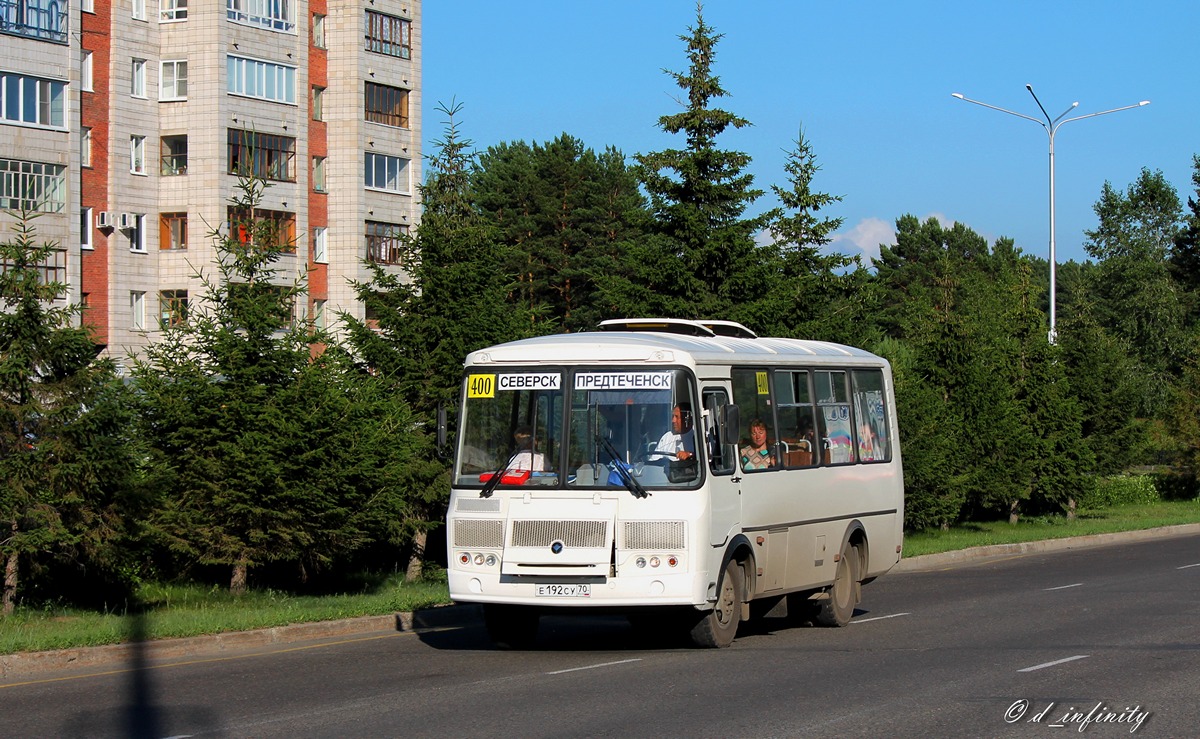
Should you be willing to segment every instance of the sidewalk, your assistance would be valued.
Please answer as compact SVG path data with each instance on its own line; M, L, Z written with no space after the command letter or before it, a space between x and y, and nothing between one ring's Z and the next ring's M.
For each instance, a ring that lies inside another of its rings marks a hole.
M462 627L482 622L479 606L463 604L424 609L416 612L300 624L256 630L195 637L39 652L0 655L0 681L64 670L86 670L134 663L147 664L186 657L211 658L232 653L309 641L392 632L413 632ZM902 559L890 572L910 573L944 569L987 560L1026 554L1087 548L1112 544L1200 534L1200 524L1186 524L1155 529L989 546Z

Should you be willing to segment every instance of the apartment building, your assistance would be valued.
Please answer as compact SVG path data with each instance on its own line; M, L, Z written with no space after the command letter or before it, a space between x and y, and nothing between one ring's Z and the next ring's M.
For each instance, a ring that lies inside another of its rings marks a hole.
M278 263L281 284L306 274L309 304L297 306L297 316L331 326L339 311L364 317L350 282L370 279L365 260L400 269L399 237L419 219L421 77L420 0L228 0L202 3L181 0L0 0L0 208L35 207L39 238L56 240L62 248L46 274L71 286L68 299L85 304L84 320L115 359L140 351L165 324L183 319L203 290L198 273L215 274L214 231L226 233L240 173L252 172L269 183L256 217L272 219L295 249ZM12 215L2 214L0 233L6 232Z

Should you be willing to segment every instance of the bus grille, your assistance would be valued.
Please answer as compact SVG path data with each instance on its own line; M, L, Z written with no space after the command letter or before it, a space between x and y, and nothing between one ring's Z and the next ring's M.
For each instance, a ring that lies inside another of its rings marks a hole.
M500 512L500 503L499 499L485 499L461 497L457 499L456 508L457 511L478 512Z
M671 549L680 550L685 547L685 523L681 521L628 521L623 523L623 537L622 548L637 550L667 550Z
M512 529L512 545L518 547L547 547L557 540L570 547L599 548L607 546L609 541L607 522L598 520L566 521L544 520L515 520Z
M501 548L503 544L503 520L477 519L455 519L454 524L454 546L459 547L482 548Z

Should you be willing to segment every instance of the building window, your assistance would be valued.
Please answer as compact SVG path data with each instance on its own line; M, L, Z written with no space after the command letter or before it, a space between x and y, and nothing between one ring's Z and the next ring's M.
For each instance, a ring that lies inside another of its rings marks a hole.
M81 167L92 167L92 145L91 128L87 127L82 127L80 135L80 163Z
M177 326L186 322L188 313L188 290L164 290L159 293L160 311L160 327L165 328Z
M365 89L365 117L367 121L379 123L386 125L405 128L409 128L409 109L408 104L409 90L367 82Z
M313 86L312 91L312 119L318 121L324 120L323 111L323 98L325 91L324 87Z
M176 213L161 213L160 218L160 250L187 250L187 215L184 211Z
M187 99L187 61L175 60L161 62L160 85L160 101L183 100Z
M367 50L404 59L411 59L411 20L401 18L367 10L365 38Z
M375 189L398 193L410 193L408 160L394 156L365 152L365 187Z
M312 259L314 263L327 263L327 227L314 227L312 230Z
M68 13L68 3L64 0L0 0L0 32L62 43L67 43Z
M66 166L45 163L6 159L0 159L0 210L27 211L53 213L62 212L66 202Z
M227 58L227 90L231 94L285 103L295 104L295 89L296 67L230 55Z
M6 72L0 74L0 122L26 124L44 127L65 128L66 83L64 82Z
M94 13L94 0L82 0L80 4L81 10L85 12Z
M275 248L284 253L295 253L295 234L296 220L295 213L254 208L252 215L244 210L230 206L227 211L230 237L243 244L254 244L265 249Z
M407 232L407 226L380 222L366 221L366 234L367 260L373 263L388 265L398 265L403 263L404 241L404 236Z
M325 28L325 22L326 16L319 14L313 14L312 39L313 47L326 49Z
M85 50L81 52L81 88L85 91L94 91L94 67L93 52Z
M132 0L132 18L136 20L146 20L146 4L145 0Z
M313 301L313 318L312 322L314 327L321 330L328 329L326 311L326 300L317 299Z
M228 173L240 176L254 176L262 179L293 182L296 178L295 163L296 138L264 134L238 129L228 129Z
M132 217L132 221L128 230L129 243L129 247L132 252L140 252L144 253L146 251L145 236L145 214L130 214Z
M93 212L93 208L82 208L80 214L80 245L81 249L88 250L92 250Z
M326 157L320 156L313 157L312 184L313 190L319 192L327 192L326 173Z
M146 174L145 163L145 136L137 135L131 135L130 140L130 151L131 161L130 172L134 174Z
M146 60L134 58L132 61L131 72L131 83L130 94L135 97L146 98L146 80L145 76Z
M145 331L145 293L141 291L130 291L130 316L131 328L136 331Z
M186 20L188 0L160 0L160 22L169 22Z
M188 165L188 135L170 135L161 137L161 167L160 171L163 176L174 176L186 174Z
M234 22L257 26L275 31L288 32L295 32L295 0L227 0L227 18Z

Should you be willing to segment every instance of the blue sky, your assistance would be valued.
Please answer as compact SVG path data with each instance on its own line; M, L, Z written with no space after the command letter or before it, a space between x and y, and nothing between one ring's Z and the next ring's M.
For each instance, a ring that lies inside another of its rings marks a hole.
M905 214L963 223L990 240L1010 236L1023 251L1046 257L1049 238L1048 137L1035 123L953 99L952 92L1035 117L1041 114L1024 86L1029 82L1052 117L1079 101L1076 116L1151 100L1148 106L1065 124L1056 135L1056 240L1059 262L1085 259L1084 232L1097 226L1093 207L1106 180L1123 191L1144 167L1162 172L1184 201L1196 192L1191 180L1193 155L1200 152L1200 82L1195 53L1200 4L1194 0L1128 2L810 2L775 0L707 0L704 20L722 34L714 69L729 95L716 103L755 124L719 138L719 146L749 152L757 186L785 185L785 154L802 126L821 167L814 189L845 198L828 213L845 219L834 246L844 253L874 255L880 242L892 242L895 219ZM678 38L696 21L694 0L513 0L426 0L423 4L424 121L425 151L442 132L444 119L434 106L456 100L462 104L461 131L480 151L503 141L545 142L566 131L597 151L613 145L627 156L684 144L656 127L659 116L679 110L678 89L663 70L686 71L685 43ZM756 211L775 205L768 195L754 205Z

